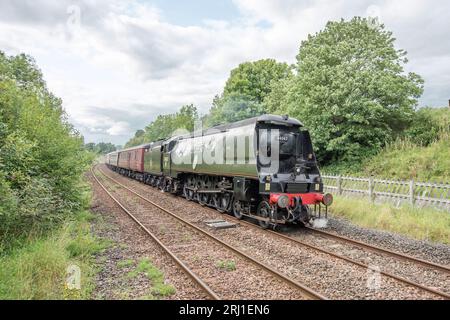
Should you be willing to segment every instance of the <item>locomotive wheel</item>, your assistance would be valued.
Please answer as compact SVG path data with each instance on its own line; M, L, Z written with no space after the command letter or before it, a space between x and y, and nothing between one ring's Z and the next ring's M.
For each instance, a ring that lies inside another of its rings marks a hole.
M189 199L187 185L188 184L184 184L183 187L183 195L188 201Z
M205 206L209 203L209 195L205 193L200 193L198 196L198 200L200 205Z
M192 201L194 200L195 192L192 190L186 188L189 187L185 185L184 190L185 196L187 200Z
M220 205L221 194L215 193L212 197L212 203L215 208L221 213L223 213L225 212L221 210Z
M164 192L166 191L167 185L167 180L164 178L163 178L160 183L159 185L159 189Z
M242 203L240 201L236 200L234 201L233 202L233 214L237 219L241 220L243 217L243 210Z
M229 211L229 209L232 198L231 194L227 192L224 193L218 196L217 206L216 207L219 212L224 213Z
M205 206L209 203L210 199L210 194L206 193L199 193L198 196L199 203L203 206ZM205 177L201 184L201 188L204 189L210 189L210 182L208 178L206 177Z
M194 181L194 186L196 189L197 190L201 188L202 186L202 181L199 179L195 178ZM200 194L198 192L194 192L193 200L199 202L200 202Z
M232 195L229 193L227 192L223 194L221 198L221 207L224 212L229 212L231 208L230 207L232 199Z
M172 181L171 181L167 179L165 182L165 183L164 191L166 192L170 192L168 193L172 192Z
M184 194L186 199L190 201L194 200L195 192L192 190L188 189L188 187L191 188L194 186L195 181L192 177L188 177L187 180L186 184L184 184L183 190L183 194Z
M271 216L271 208L270 204L266 201L262 201L258 206L257 211L258 216L265 218L270 218ZM270 222L268 221L264 221L258 220L258 224L259 224L261 228L266 229L270 226Z

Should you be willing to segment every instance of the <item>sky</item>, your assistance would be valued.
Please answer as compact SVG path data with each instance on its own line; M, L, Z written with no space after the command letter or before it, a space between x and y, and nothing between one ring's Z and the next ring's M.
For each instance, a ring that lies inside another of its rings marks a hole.
M61 98L70 121L84 136L86 142L109 142L122 145L133 136L135 131L144 127L161 114L176 112L182 105L194 103L202 114L207 112L215 95L220 94L231 70L241 62L269 58L293 64L301 41L324 28L327 21L356 16L375 16L395 35L397 47L407 51L409 61L405 70L419 73L425 80L425 91L419 102L420 106L447 106L450 96L450 2L446 0L331 0L147 0L120 1L116 0L0 0L0 50L9 54L27 53L34 57L51 91Z

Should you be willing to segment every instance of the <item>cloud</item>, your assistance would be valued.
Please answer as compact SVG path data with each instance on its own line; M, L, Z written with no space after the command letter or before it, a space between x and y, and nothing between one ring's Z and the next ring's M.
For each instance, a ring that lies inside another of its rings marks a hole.
M420 104L433 105L444 105L449 97L450 78L450 42L448 38L450 3L444 0L430 1L411 0L313 1L286 0L282 1L244 0L232 1L241 14L237 19L220 20L220 15L214 13L214 19L206 19L193 25L188 25L166 20L171 12L163 12L155 6L138 0L129 2L100 0L22 1L5 0L0 3L0 49L10 54L25 52L35 57L44 74L50 89L58 96L62 97L70 119L85 137L86 141L109 141L122 144L159 114L174 112L182 105L193 103L206 113L215 94L220 93L231 69L241 62L269 57L294 64L300 43L309 34L322 30L328 20L348 19L355 15L364 16L375 11L388 29L393 31L399 48L407 49L410 62L406 70L416 72L425 77L425 92Z
M130 130L128 122L120 121L116 123L107 130L107 133L113 136L115 136L126 135L129 131Z

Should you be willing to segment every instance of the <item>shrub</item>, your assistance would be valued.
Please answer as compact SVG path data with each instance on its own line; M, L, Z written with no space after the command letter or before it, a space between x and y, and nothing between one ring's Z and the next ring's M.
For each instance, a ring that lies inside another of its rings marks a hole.
M82 174L94 158L83 148L83 139L70 124L62 107L62 101L48 91L42 74L31 57L23 55L9 57L0 52L0 198L0 242L4 246L9 241L17 242L20 237L24 236L32 230L37 233L50 229L61 222L69 213L79 211L86 204L85 189L82 185Z

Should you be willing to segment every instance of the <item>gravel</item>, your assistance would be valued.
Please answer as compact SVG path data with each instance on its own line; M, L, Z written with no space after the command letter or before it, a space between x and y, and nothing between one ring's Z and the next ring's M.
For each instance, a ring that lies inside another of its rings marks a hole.
M450 246L444 244L434 243L423 240L417 240L393 233L385 231L377 230L356 226L348 221L347 220L330 217L328 224L328 231L329 231L371 244L396 251L444 265L450 265Z
M94 192L91 211L95 214L96 218L93 224L93 230L96 235L105 240L109 241L112 245L96 257L96 263L99 269L96 279L93 295L94 299L147 299L153 285L144 274L139 274L135 277L128 277L129 272L134 271L138 262L144 259L148 259L164 273L166 283L173 285L176 290L175 294L165 298L174 300L187 299L208 299L205 293L175 264L171 258L138 227L136 223L131 220L91 178ZM133 265L125 266L120 266L120 262L132 261Z
M314 233L308 230L292 230L284 233L293 238L309 244L313 245L342 256L346 257L382 271L399 276L417 283L445 293L450 294L450 275L446 273L431 267L424 266L420 264L395 258L387 254L383 254L375 252L347 243Z
M242 224L238 228L223 230L210 230L203 222L210 219L226 218L226 215L221 215L216 211L193 202L158 191L154 188L121 176L110 171L105 171L109 175L153 201L193 222L234 246L238 247L255 258L276 268L283 273L331 298L342 299L435 299L436 296L376 273L370 270L359 267L344 261L288 241L280 239L260 229L252 228ZM341 254L362 260L362 262L370 265L376 270L381 263L384 268L387 264L386 257L374 257L366 251L361 251L354 247L350 248L337 243L325 245L326 238L319 241L306 230L302 229L297 231L312 241L329 249L333 247ZM397 261L388 260L390 265L395 265L395 269L407 269L408 272L402 273L414 278L413 280L422 280L427 279L424 284L433 285L437 288L447 289L448 277L429 271L425 272L416 266L405 267Z
M143 224L181 260L223 299L304 299L300 291L279 280L271 274L213 241L181 223L166 213L131 194L126 189L113 187L109 180L101 179L103 183L124 206L134 214L139 221ZM227 265L234 265L230 270Z

